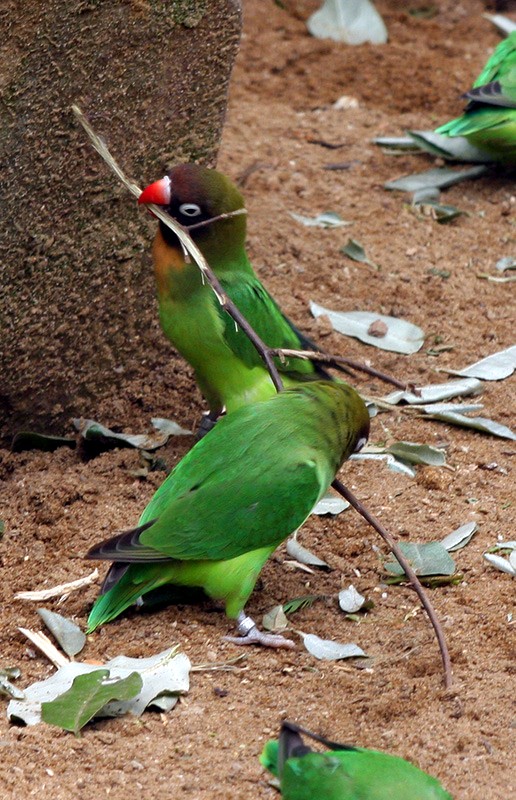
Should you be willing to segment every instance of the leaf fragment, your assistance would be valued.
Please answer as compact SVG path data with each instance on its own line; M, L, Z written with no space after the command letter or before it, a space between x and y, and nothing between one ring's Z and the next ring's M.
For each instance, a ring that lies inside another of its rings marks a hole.
M323 639L314 634L306 634L302 633L303 643L307 651L317 659L333 661L357 657L367 657L366 653L357 645L353 643L349 643L345 644L330 640Z
M325 314L329 318L333 328L342 334L352 336L366 343L382 349L407 354L414 353L421 349L424 341L424 332L418 327L404 320L384 315L361 311L341 312L328 309L311 301L310 308L314 318ZM387 334L379 338L368 333L370 325L378 320L384 322L388 330Z
M289 623L282 604L275 606L268 612L263 615L262 623L265 629L274 632L279 632L284 631L289 627Z
M384 189L408 192L412 193L427 188L436 188L441 189L449 187L468 179L478 177L482 175L488 170L484 165L469 168L465 170L455 170L448 167L439 167L430 169L423 172L402 177L384 184Z
M71 620L59 614L48 609L41 608L37 610L39 615L65 653L70 657L77 655L83 649L86 642L86 636L80 628Z
M41 708L42 720L46 722L77 734L84 725L94 717L110 700L123 700L127 701L135 697L142 688L142 680L139 674L135 672L124 678L112 678L106 668L75 676L71 688L51 701L43 702Z
M404 542L399 545L404 555L418 576L430 576L437 575L452 576L455 572L455 562L441 542L431 542L419 544L407 542ZM384 564L386 571L393 575L404 575L404 570L396 559Z
M452 411L437 411L431 407L424 408L429 410L425 416L430 419L434 419L458 426L472 429L498 437L515 441L516 435L510 428L500 423L484 417L471 417Z
M516 258L508 256L509 257L504 257L495 263L495 268L500 271L503 272L507 270L511 270L516 269Z
M321 7L309 17L306 24L311 35L317 38L330 39L350 45L356 45L368 42L375 44L384 44L387 40L387 30L380 15L370 0L356 0L352 3L347 0L324 0Z
M314 217L309 217L292 212L288 212L293 219L307 227L333 228L352 225L352 222L346 221L336 212L331 211L327 211L321 213Z
M349 502L332 492L327 492L318 502L311 513L321 516L328 515L334 516L339 514L350 506Z
M343 589L339 592L338 597L339 606L344 612L352 614L357 612L363 608L366 602L366 598L357 591L353 585L350 585L347 589Z
M478 378L482 380L500 380L509 377L516 368L516 345L493 354L458 371L447 370L452 374L468 377Z
M432 403L460 396L466 396L470 394L476 394L481 391L482 385L480 381L476 378L466 378L461 380L454 380L439 384L430 384L418 388L419 396L409 391L398 390L382 398L386 402L393 404L403 403L412 404L419 404Z
M453 531L441 540L441 544L448 552L452 552L461 549L469 543L475 533L478 529L478 525L475 521L471 521L462 525Z
M495 568L500 571L508 574L512 576L516 576L516 567L507 559L501 556L494 554L488 553L484 553L483 557L489 564Z
M379 271L380 267L368 258L362 245L357 241L350 238L346 244L339 251L355 262L364 263Z
M432 130L426 130L419 131L411 130L409 133L410 138L421 150L445 159L451 161L455 161L486 164L494 161L493 156L471 144L465 137L449 137L439 134Z
M297 531L293 536L288 539L286 546L287 554L292 558L302 564L330 571L331 567L324 561L304 547L297 541Z
M151 425L159 431L169 437L172 436L185 436L194 434L191 430L183 428L175 421L163 418L151 418Z

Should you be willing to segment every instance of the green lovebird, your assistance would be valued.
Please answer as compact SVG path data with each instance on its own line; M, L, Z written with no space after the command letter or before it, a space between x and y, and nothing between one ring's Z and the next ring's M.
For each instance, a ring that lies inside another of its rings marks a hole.
M227 313L222 310L211 288L202 278L200 270L194 263L186 263L181 246L175 234L160 221L153 247L153 257L158 296L160 321L165 334L173 345L194 368L196 380L210 408L210 418L215 419L225 407L228 413L245 404L271 397L275 392L271 379L256 349ZM158 204L187 229L221 283L224 290L266 345L273 348L300 349L317 349L285 316L255 274L245 249L246 215L222 216L244 208L244 199L234 184L221 172L194 164L182 164L145 189L139 197L139 204ZM277 364L286 385L295 385L298 379L329 377L326 372L309 361L291 358Z
M347 384L328 381L311 381L280 393L267 400L246 405L226 416L188 452L157 490L141 516L137 528L114 537L89 550L88 558L114 561L88 619L88 632L115 618L144 594L167 584L202 588L209 597L224 603L227 617L236 619L239 633L238 643L256 643L274 646L293 646L288 640L261 633L243 610L265 562L280 543L303 523L329 486L343 461L363 446L369 433L369 415L360 395Z
M333 743L292 723L282 722L279 739L267 742L260 757L261 764L278 778L283 800L452 800L451 795L445 791L437 780L402 758L377 751ZM325 752L318 752L305 745L300 733L306 734L330 749Z
M498 45L474 84L473 88L464 95L470 101L467 106L463 115L436 129L436 133L452 136L464 136L474 145L484 150L499 161L516 164L516 30Z

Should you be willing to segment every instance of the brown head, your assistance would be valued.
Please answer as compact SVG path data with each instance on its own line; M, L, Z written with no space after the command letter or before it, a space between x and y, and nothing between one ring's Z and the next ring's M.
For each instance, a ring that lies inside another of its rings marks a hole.
M138 204L155 204L161 207L189 231L207 259L215 268L220 258L231 262L244 249L246 230L246 214L219 219L221 215L244 208L244 199L230 179L216 170L191 163L176 166L161 179L146 187L138 199ZM160 231L165 242L171 247L178 248L177 236L160 221Z

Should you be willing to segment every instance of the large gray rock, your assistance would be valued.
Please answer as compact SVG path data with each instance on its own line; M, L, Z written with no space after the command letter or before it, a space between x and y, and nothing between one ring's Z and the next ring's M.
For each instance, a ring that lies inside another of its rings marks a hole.
M229 79L241 32L240 0L114 0L106 4L95 0L50 0L46 3L5 4L0 79L0 165L2 180L0 250L0 402L2 411L0 437L30 425L41 430L61 429L66 417L91 413L98 400L123 392L127 380L153 381L148 369L173 352L158 330L148 249L152 233L148 219L100 160L70 111L70 103L77 102L126 172L141 184L159 178L167 164L190 160L214 164L224 117Z

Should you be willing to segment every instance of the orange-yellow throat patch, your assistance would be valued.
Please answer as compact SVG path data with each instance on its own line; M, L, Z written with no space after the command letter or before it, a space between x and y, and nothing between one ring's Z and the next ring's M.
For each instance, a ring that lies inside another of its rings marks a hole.
M159 294L165 294L170 292L168 276L171 271L181 272L186 266L186 264L180 247L172 247L164 241L163 237L159 229L154 240L152 252L154 265L155 276Z

